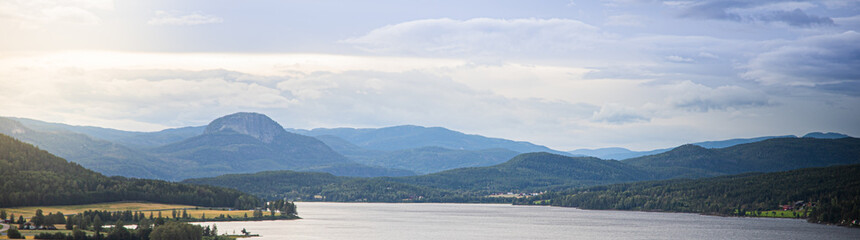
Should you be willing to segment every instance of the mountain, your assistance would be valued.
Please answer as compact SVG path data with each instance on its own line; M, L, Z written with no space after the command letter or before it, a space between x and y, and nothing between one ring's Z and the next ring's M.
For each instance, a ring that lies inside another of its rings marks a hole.
M536 203L550 203L554 206L576 207L586 209L606 209L685 212L728 215L754 216L777 209L781 210L780 205L788 203L812 203L817 206L800 213L808 214L809 221L833 224L848 224L860 215L860 197L860 165L847 165L822 168L810 168L765 174L755 173L700 179L681 179L618 184L585 188L540 196L519 202L527 204Z
M363 178L341 178L319 185L315 179L302 180L302 175L286 172L230 175L201 180L193 179L185 181L200 184L209 184L240 189L253 188L247 184L263 183L258 186L253 186L255 194L266 197L306 198L318 195L332 201L401 201L403 196L425 196L424 201L443 201L466 202L499 200L482 198L487 194L501 192L533 192L551 190L566 190L574 188L616 183L678 178L698 178L759 171L764 172L782 171L807 167L852 164L860 163L860 139L853 138L831 139L797 138L776 138L763 141L716 149L710 149L694 145L684 145L660 154L622 161L601 159L590 157L572 157L546 153L531 153L521 154L504 163L491 166L462 168L418 176ZM277 180L285 177L292 180ZM267 180L258 181L259 176ZM407 201L416 201L412 197ZM294 192L288 195L283 194L287 192Z
M709 141L694 143L691 144L699 146L706 148L722 148L729 147L741 144L751 143L758 142L770 139L779 138L798 138L793 135L784 135L782 136L770 136L751 138L740 138L732 139L717 141Z
M557 188L564 188L649 179L649 174L635 167L613 160L603 160L591 157L571 157L547 153L527 153L521 154L502 164L486 167L479 167L455 169L432 174L410 177L388 178L393 181L452 190L460 190L477 191L486 193L516 191L536 191Z
M603 159L609 159L622 160L644 156L658 154L671 150L671 148L659 149L644 151L633 151L625 148L615 147L610 148L588 149L579 149L567 152L574 155L591 156ZM770 136L751 138L739 138L716 141L708 141L693 143L689 144L700 146L706 148L722 148L729 147L741 144L757 142L775 138L798 138L793 135L785 135L783 136Z
M655 173L657 179L681 177L702 177L750 172L767 172L784 171L802 168L852 164L860 163L860 139L854 138L828 139L804 138L776 138L758 142L736 145L731 147L715 149L709 149L694 145L685 145L664 153L625 160L623 162L632 166L640 167Z
M129 177L162 179L175 174L173 164L149 155L144 152L126 147L122 145L107 141L92 138L83 134L63 130L62 128L42 128L48 131L39 131L31 129L12 119L0 117L0 133L5 134L34 145L63 158L68 159L85 167L107 175L117 175Z
M844 134L831 132L824 133L820 132L814 132L806 134L802 137L805 138L811 138L830 139L834 139L850 137L850 136Z
M372 177L387 176L391 177L408 176L413 176L418 174L413 171L403 169L382 167L357 163L341 163L343 164L338 164L304 168L300 170L307 172L321 172L333 174L337 176L354 177Z
M505 162L520 153L529 152L550 152L567 155L569 154L553 150L546 147L523 142L465 134L439 127L430 128L417 126L406 125L377 129L360 129L346 128L303 130L287 129L294 132L314 136L333 148L332 149L353 161L363 164L388 168L403 169L420 173L431 173L458 168L488 166Z
M332 150L325 144L314 138L287 132L281 125L264 115L256 113L236 113L213 120L206 128L203 134L175 143L153 149L152 153L164 158L182 163L182 178L214 176L230 173L255 172L275 169L294 170L350 163L346 158Z
M571 151L567 152L575 156L588 156L595 157L603 159L622 160L637 157L649 155L658 154L669 150L671 149L659 149L647 151L633 151L625 148L615 147L609 147L611 148L587 149L579 149Z
M132 179L121 177L107 177L70 162L6 135L0 134L0 176L4 176L0 189L0 206L6 207L84 204L121 201L143 201L217 207L233 207L245 209L257 206L261 201L255 197L232 189L207 186L197 186L156 180Z
M564 155L568 154L553 150L546 147L525 142L496 138L491 138L478 135L467 134L440 127L425 127L410 125L398 126L374 129L336 128L331 129L321 128L310 130L302 130L290 129L298 133L311 136L332 135L347 141L361 148L373 150L379 150L390 151L411 149L423 147L438 147L459 150L507 149L521 153L536 152L550 152Z
M352 160L359 163L374 166L378 166L395 169L406 169L422 174L438 172L453 169L467 167L489 166L505 162L520 153L505 149L461 150L456 150L439 147L421 147L410 149L390 151L364 149L338 137L331 135L321 135L316 137L328 145L334 150Z
M57 123L53 123L24 118L16 118L10 117L8 118L14 120L29 128L37 131L46 132L69 132L83 134L95 139L107 141L123 145L131 148L140 150L150 148L161 146L179 141L202 134L205 127L187 127L167 129L156 132L142 132L126 131L106 128L87 126L79 126Z

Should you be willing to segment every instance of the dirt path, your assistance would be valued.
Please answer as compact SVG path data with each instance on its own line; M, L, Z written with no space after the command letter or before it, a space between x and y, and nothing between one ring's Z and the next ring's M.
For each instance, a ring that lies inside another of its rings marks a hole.
M5 236L6 234L6 232L9 228L10 230L10 226L9 225L0 223L0 236Z

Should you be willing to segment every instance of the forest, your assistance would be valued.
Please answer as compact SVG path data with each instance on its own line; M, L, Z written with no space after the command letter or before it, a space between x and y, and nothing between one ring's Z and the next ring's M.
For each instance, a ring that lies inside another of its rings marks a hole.
M230 207L240 209L251 209L259 206L263 202L258 197L235 190L219 187L194 185L155 180L116 177L108 177L84 168L79 165L55 156L34 146L17 140L8 136L0 134L0 176L4 176L0 186L0 206L7 207L25 206L68 205L122 201L146 201L158 203L168 203L212 207Z
M517 204L548 204L553 206L574 207L585 209L603 209L684 212L722 215L755 215L749 214L777 209L782 205L788 205L793 207L802 201L801 207L806 210L804 216L811 222L857 226L856 220L860 219L860 165L849 165L820 168L812 168L772 173L751 173L702 179L679 179L606 185L545 194L536 198L518 200Z

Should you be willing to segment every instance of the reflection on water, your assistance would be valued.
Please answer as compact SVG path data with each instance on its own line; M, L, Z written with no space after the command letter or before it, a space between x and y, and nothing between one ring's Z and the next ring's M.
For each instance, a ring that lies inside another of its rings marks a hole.
M262 236L253 240L278 239L492 239L671 239L860 239L860 229L856 229L807 223L803 220L720 217L693 214L582 210L569 208L530 206L517 206L498 204L415 204L365 203L318 203L298 202L299 215L305 219L295 220L252 222L222 222L201 224L217 224L220 233L238 233L244 228L253 233Z

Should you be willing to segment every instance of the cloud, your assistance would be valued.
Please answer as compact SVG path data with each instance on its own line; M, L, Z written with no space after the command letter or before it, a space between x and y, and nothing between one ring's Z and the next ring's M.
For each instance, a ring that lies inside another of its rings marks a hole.
M860 41L860 32L848 31L843 33L808 37L791 42L775 49L758 55L751 59L745 68L749 69L742 76L770 85L779 85L821 87L826 89L828 85L844 84L855 85L860 84L860 45L856 44ZM857 91L849 91L849 95L860 95Z
M594 112L592 116L592 121L600 122L604 122L612 124L622 124L640 122L645 122L650 121L650 118L645 116L641 113L639 113L636 109L617 104L606 104L601 107L599 111Z
M713 19L745 22L782 23L797 27L808 27L834 25L834 21L829 17L812 15L807 13L805 9L816 8L816 4L805 2L762 1L761 1L709 0L711 1L688 2L680 4L671 4L682 8L681 17L690 18Z
M644 26L647 22L646 18L642 16L626 14L621 15L617 15L608 17L607 22L604 24L607 26L617 26L636 27L640 27Z
M212 15L208 15L201 13L197 12L188 14L184 14L180 12L174 11L166 11L160 10L155 12L155 16L147 22L147 24L154 25L172 25L183 26L200 25L207 24L222 23L223 19L219 17Z
M447 56L497 56L526 55L556 55L589 50L598 42L609 40L610 36L604 34L596 27L576 20L566 19L502 19L476 18L467 20L439 19L416 20L387 26L373 30L362 36L341 41L372 52L414 55Z
M77 1L56 1L52 0L38 1L14 1L0 1L0 20L12 23L20 28L27 29L37 29L47 25L54 24L91 25L101 23L101 18L96 14L100 12L113 10L113 1L107 0Z
M685 63L691 63L695 62L695 60L691 58L688 58L675 55L670 55L672 56L667 56L665 59L672 62Z
M662 87L673 94L667 97L668 103L673 107L688 111L706 112L711 111L736 110L746 108L767 106L772 104L764 92L752 90L736 86L722 86L714 88L709 87L689 81L685 81L678 83Z

